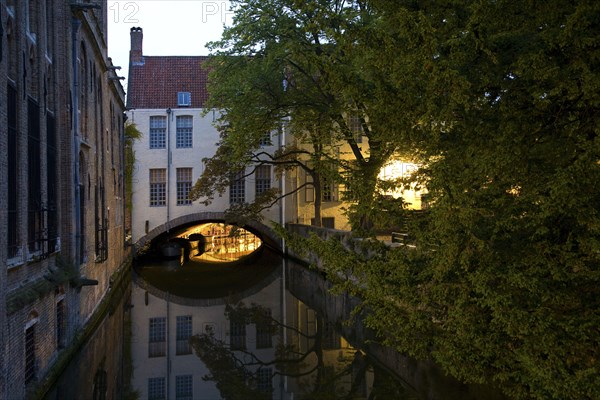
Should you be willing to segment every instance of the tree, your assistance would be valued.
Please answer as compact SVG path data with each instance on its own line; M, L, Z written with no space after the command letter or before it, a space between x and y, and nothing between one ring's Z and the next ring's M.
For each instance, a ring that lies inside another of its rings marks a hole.
M299 2L293 0L245 1L232 1L235 11L233 26L225 29L221 40L210 44L213 54L208 106L224 111L218 121L222 131L219 149L193 190L193 197L198 198L223 189L230 183L231 174L257 163L271 163L283 168L301 168L312 176L317 195L316 212L319 221L319 192L325 181L333 183L352 181L356 205L351 213L354 221L369 221L373 200L378 196L377 177L381 168L398 149L400 142L386 140L381 134L381 121L371 117L367 102L372 92L369 82L363 81L359 69L362 56L354 50L358 38L353 32L362 33L362 26L368 24L373 16L366 2L332 1ZM295 144L284 147L275 159L260 151L260 141L266 132L278 131L283 121L287 121L285 135ZM358 118L366 144L360 146L347 120L351 117ZM337 153L341 142L345 143L353 157L353 163L341 162Z
M375 97L368 104L370 116L387 121L387 126L404 126L412 120L412 128L403 132L384 131L387 140L404 140L423 166L416 178L428 188L432 206L414 231L418 248L349 250L339 243L297 239L299 247L317 251L331 280L346 275L354 279L338 280L336 290L348 290L360 296L371 313L367 322L400 351L422 358L430 358L462 381L495 384L513 398L590 399L600 397L597 365L600 336L598 269L600 264L599 217L600 192L596 183L600 177L598 42L600 4L591 1L532 3L511 1L458 2L370 1L376 15L356 45L362 60L360 72L372 86Z
M348 172L359 198L354 208L355 225L384 210L378 201L376 173L391 154L408 154L423 165L415 176L416 183L428 187L431 209L415 224L416 250L378 248L367 251L349 250L337 242L288 238L318 253L330 279L347 276L337 287L360 295L371 312L367 322L400 351L432 360L463 381L496 384L513 398L600 398L597 366L600 332L598 269L600 264L599 217L600 140L598 136L600 96L598 88L600 3L592 1L530 3L511 0L452 2L402 1L242 1L236 20L220 42L223 56L246 57L246 63L274 66L273 74L289 85L273 96L256 81L234 70L223 101L235 94L240 103L226 110L239 129L238 141L264 131L256 121L273 121L272 129L283 117L297 122L296 135L316 129L309 124L317 115L327 128L317 134L322 143L347 140L357 161ZM362 117L369 146L368 156L353 146L344 118L353 112ZM242 134L246 119L253 128Z

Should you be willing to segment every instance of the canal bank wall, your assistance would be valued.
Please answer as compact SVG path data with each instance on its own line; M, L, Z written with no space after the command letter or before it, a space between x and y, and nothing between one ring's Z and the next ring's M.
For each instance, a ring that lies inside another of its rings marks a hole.
M131 289L131 258L128 258L110 278L109 288L85 325L78 331L70 342L62 351L53 366L28 395L28 399L67 399L108 398L117 400L122 398L123 391L128 385L127 370L123 368L127 358L123 351L125 337L127 316L129 312L128 301Z
M360 305L361 300L347 294L334 296L331 292L331 283L327 281L323 273L308 267L308 263L319 265L318 259L308 251L304 257L300 256L287 249L288 258L298 261L286 263L288 290L297 298L332 322L343 336L352 346L362 349L379 366L387 370L414 390L421 398L429 400L501 400L506 399L499 390L482 385L464 384L446 374L435 364L428 360L418 360L399 353L388 347L379 344L376 333L365 326L360 315L353 315L353 310ZM335 237L340 240L352 240L349 232L323 228L294 225L288 230L307 236L311 231L323 238Z

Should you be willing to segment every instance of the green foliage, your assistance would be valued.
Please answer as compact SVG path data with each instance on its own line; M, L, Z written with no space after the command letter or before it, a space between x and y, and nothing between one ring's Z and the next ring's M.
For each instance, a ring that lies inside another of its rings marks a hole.
M125 145L124 149L125 155L125 200L127 209L131 210L132 204L132 190L133 186L132 182L135 163L135 152L133 149L134 142L142 137L142 133L138 130L136 125L132 123L127 123L125 127Z
M354 67L359 67L360 54L352 50L358 38L354 34L372 18L369 7L359 7L352 2L320 1L307 4L291 0L249 1L232 1L235 12L233 25L225 29L222 40L209 44L214 54L211 69L208 106L224 111L217 123L222 131L218 153L207 162L207 168L194 188L193 197L211 200L215 193L222 193L229 183L231 174L251 165L265 163L282 168L302 170L311 176L316 196L315 207L316 221L320 220L321 187L326 183L345 183L355 181L355 200L364 207L354 207L350 214L357 220L364 219L373 197L380 168L399 147L400 142L384 140L379 122L371 117L366 103L371 94L371 87ZM286 136L285 142L291 144L274 157L261 150L260 141L266 132L277 132ZM352 115L360 118L366 145L360 145L347 122ZM346 143L354 163L344 162L338 154L340 143Z
M237 2L244 5L220 45L229 55L252 55L243 62L274 66L271 72L286 71L289 89L273 98L259 97L252 107L303 123L295 132L318 132L315 144L350 138L340 118L347 112L356 112L366 121L369 154L353 151L357 162L346 172L358 197L356 205L349 210L355 227L367 227L384 211L397 216L398 206L378 201L373 189L377 186L376 173L391 154L408 154L421 165L414 183L427 187L432 206L412 232L417 248L359 250L346 242L316 238L298 240L298 247L314 251L339 289L360 295L371 314L366 322L399 351L433 360L461 381L494 384L513 398L564 399L600 398L600 374L597 367L600 344L600 271L600 139L598 134L600 99L599 62L600 3L592 0L533 2L511 0L443 2L381 0L307 3L277 0ZM266 92L247 91L240 79L240 103L248 93L262 97ZM284 102L289 96L297 106L304 97L309 107L293 107ZM312 130L307 121L317 121Z

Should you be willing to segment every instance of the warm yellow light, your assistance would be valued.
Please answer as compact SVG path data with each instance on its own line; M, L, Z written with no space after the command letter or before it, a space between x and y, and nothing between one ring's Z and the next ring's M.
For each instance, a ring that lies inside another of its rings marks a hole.
M417 164L405 162L400 160L392 160L382 168L377 178L382 181L393 181L401 179L408 179L418 168ZM396 199L402 197L408 209L422 209L421 196L423 191L417 190L412 185L408 187L399 183L391 190L386 190L383 194L391 196Z

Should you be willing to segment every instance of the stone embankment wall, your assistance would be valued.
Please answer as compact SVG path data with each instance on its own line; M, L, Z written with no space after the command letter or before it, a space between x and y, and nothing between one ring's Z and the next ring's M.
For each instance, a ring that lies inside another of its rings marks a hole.
M352 346L360 348L368 354L373 361L390 372L416 391L422 399L457 400L482 399L497 400L504 399L499 390L479 385L467 385L459 382L455 379L444 374L442 370L431 361L416 360L379 344L375 332L365 327L360 315L352 317L352 312L360 303L360 299L347 295L336 296L330 293L331 285L326 279L324 273L307 268L304 263L308 261L319 266L314 255L308 254L303 260L290 254L292 258L296 258L300 263L289 262L286 271L289 291L297 298L335 324L341 333ZM310 232L316 232L321 238L337 237L341 240L350 240L350 232L306 226L295 225L287 228L294 232L306 235ZM352 318L352 322L348 324L344 323Z

